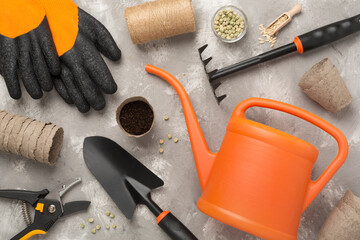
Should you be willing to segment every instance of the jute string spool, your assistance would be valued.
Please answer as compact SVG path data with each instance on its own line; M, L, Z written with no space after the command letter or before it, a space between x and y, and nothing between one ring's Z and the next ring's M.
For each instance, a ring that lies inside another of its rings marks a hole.
M134 44L141 44L155 40L174 36L195 31L195 14L191 0L157 0L157 1L145 3L143 4L131 7L125 9L125 16L131 38Z
M63 136L64 132L62 128L50 123L41 122L36 120L4 111L0 111L0 150L28 158L42 163L46 163L50 165L54 165L62 147L63 141Z

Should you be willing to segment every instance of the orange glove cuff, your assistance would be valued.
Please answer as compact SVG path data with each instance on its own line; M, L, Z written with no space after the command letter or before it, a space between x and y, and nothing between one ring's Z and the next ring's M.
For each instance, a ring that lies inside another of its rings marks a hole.
M32 1L26 0L0 0L0 34L7 37L11 38L15 38L19 36L27 33L31 31L39 26L43 20L45 16L45 10L37 3Z
M78 34L78 25L79 21L78 12L78 8L76 4L71 0L34 0L44 7L49 24L52 34L55 45L59 56L61 56L68 51L73 48L76 38Z

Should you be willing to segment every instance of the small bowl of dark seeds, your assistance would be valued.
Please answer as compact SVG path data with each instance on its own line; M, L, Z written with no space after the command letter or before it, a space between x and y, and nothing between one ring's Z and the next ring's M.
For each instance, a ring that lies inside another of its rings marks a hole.
M126 134L129 136L138 138L143 136L150 132L154 124L154 112L152 107L148 101L142 97L138 96L136 97L132 97L127 99L121 103L116 112L116 119L119 126L124 132Z

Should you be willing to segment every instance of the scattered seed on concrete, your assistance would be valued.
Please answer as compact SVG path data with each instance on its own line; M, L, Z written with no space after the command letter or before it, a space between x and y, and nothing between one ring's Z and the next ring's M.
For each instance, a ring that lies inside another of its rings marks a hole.
M117 226L115 225L117 224L114 224L112 226L114 230Z
M109 230L110 228L110 226L108 225L106 225L106 229Z
M278 34L277 33L275 34L270 34L265 28L263 24L259 25L260 34L266 39L264 40L263 38L259 38L259 42L260 44L264 44L265 42L269 42L271 48L273 48L277 40L277 37L273 36Z
M80 226L83 230L85 228L85 224L83 223L81 223Z
M172 135L170 134L168 134L168 139L172 139Z
M160 139L159 142L160 145L164 144L164 140L162 139Z
M94 227L92 230L91 228L91 233L96 234L96 229Z
M164 151L164 149L163 148L159 148L159 153L163 153Z
M169 120L169 116L165 115L167 116L164 116L164 120L167 121Z
M99 226L98 224L96 227L96 230L100 230L101 228L100 224Z
M106 216L110 216L111 212L110 214L110 211L106 211Z
M115 215L114 214L110 214L110 218L115 218Z
M88 221L89 223L93 223L94 221L94 219L93 218L89 218Z
M180 140L178 138L174 138L174 143L176 143Z

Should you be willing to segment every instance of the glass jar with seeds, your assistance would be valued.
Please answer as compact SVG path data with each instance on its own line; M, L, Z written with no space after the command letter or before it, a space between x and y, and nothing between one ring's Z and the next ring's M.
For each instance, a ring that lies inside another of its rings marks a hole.
M247 31L247 24L248 26L247 18L244 12L238 8L234 6L229 5L220 8L216 12L212 19L212 27L213 31L218 38L227 43L231 43L236 42L243 38Z

